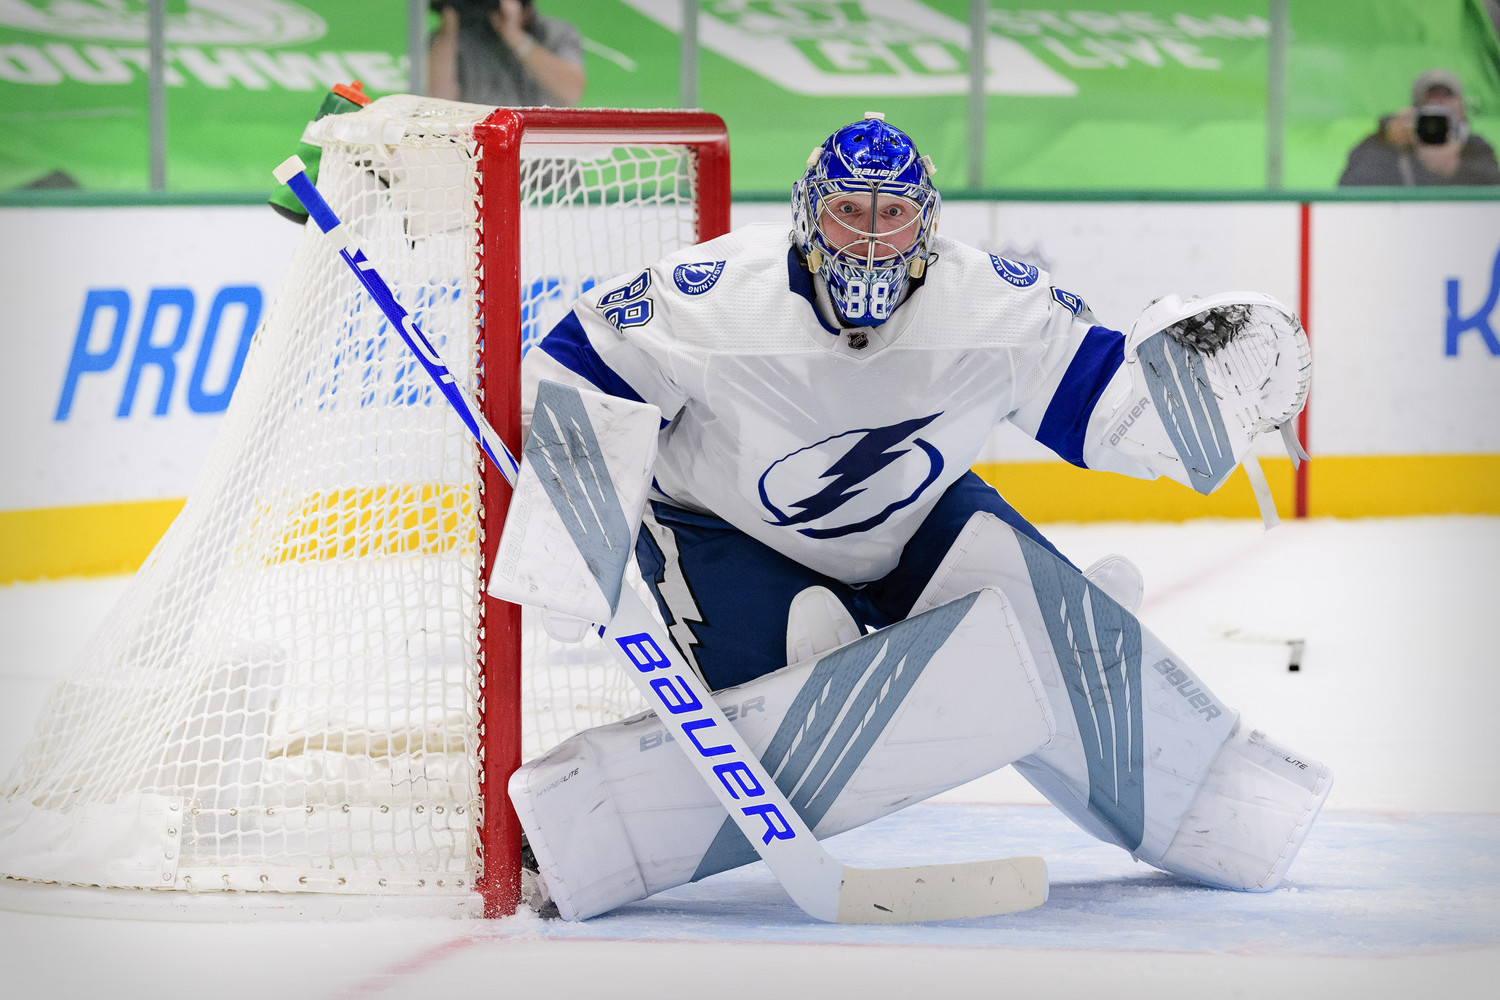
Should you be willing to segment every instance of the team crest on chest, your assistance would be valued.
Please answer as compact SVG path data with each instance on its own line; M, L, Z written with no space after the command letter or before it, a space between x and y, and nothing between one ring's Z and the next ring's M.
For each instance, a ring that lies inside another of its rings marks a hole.
M679 290L688 295L700 295L712 288L722 274L725 266L725 261L711 261L677 265L673 273L674 280Z
M995 269L1002 278L1014 286L1020 288L1028 287L1037 281L1039 274L1038 268L1033 265L1014 261L992 254L990 258Z
M760 503L770 515L765 522L813 538L835 538L866 531L885 522L896 512L918 501L940 476L945 464L940 450L917 433L941 416L941 412L887 426L847 431L798 450L774 462L759 479ZM817 484L811 494L807 492L809 483Z

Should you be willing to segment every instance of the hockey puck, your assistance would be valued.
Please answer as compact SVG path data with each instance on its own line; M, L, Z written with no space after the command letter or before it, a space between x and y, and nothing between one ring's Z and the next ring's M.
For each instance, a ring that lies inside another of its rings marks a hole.
M1289 652L1288 672L1299 672L1301 668L1301 662L1305 646L1305 640L1301 639L1296 639L1292 640L1288 640Z

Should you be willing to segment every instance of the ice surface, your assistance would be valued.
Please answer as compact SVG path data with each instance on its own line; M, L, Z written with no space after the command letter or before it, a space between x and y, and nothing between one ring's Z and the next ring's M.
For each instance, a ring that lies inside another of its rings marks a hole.
M496 922L382 918L353 922L198 924L103 920L0 912L0 988L8 998L153 997L174 992L238 997L433 997L457 991L492 997L1141 997L1248 998L1494 997L1500 968L1500 773L1495 716L1500 700L1500 662L1492 637L1500 617L1500 517L1289 521L1268 534L1250 521L1042 526L1079 566L1113 550L1131 557L1146 575L1144 619L1225 700L1280 743L1331 764L1336 781L1327 806L1282 889L1263 895L1208 890L1165 875L1085 836L1007 770L829 842L833 854L859 865L929 863L1024 853L1045 855L1054 878L1051 899L1042 909L1003 917L907 928L822 925L800 913L760 864L718 876L581 924L540 921L528 913ZM125 583L109 578L0 587L0 769L18 754L45 693ZM1292 640L1305 642L1300 671L1287 670Z

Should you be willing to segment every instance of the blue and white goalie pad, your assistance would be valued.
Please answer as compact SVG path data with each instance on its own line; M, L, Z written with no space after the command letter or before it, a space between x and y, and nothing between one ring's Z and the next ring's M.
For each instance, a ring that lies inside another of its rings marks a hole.
M818 839L853 828L996 769L1048 745L1056 725L1043 684L1006 597L996 589L984 589L745 683L712 696ZM520 768L509 780L509 793L538 862L547 893L566 919L584 919L671 887L755 861L757 853L653 714L644 714L579 733ZM703 753L715 749L705 731L689 734ZM846 633L837 623L827 623L829 635ZM812 636L810 649L824 645L823 636ZM793 617L818 616L815 608Z
M1249 725L1148 628L1089 579L991 513L974 513L913 607L916 614L980 587L997 587L1006 594L1052 704L1056 733L1049 745L1015 763L1017 771L1084 830L1131 853L1134 858L1203 884L1265 892L1283 880L1331 789L1332 770L1313 758L1283 747Z
M649 487L661 417L658 407L546 381L539 385L528 438L489 586L490 596L588 622L605 623L613 617Z

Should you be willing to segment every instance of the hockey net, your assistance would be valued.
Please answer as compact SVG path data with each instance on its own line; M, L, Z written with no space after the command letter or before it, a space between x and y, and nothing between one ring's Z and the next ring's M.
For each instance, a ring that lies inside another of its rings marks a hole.
M309 225L247 360L218 438L183 510L44 707L33 738L0 791L0 869L14 893L22 883L136 891L188 914L200 905L286 908L288 898L400 900L397 911L475 912L478 889L491 915L515 904L518 831L503 789L513 767L579 729L628 715L641 705L593 636L580 645L553 644L527 613L485 597L486 553L494 553L508 491L334 250ZM398 96L309 127L323 149L318 187L511 448L519 436L518 359L591 285L728 228L727 145L721 122L704 113L505 110Z

